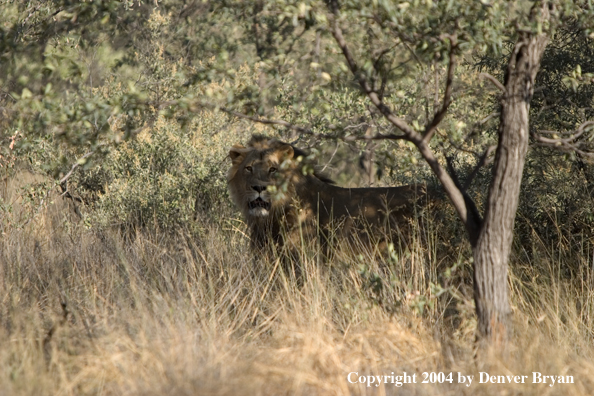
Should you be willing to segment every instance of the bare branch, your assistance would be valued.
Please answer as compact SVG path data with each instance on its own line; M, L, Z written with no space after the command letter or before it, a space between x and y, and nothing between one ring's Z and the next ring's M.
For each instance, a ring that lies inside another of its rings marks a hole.
M433 105L434 113L438 111L437 110L439 105L439 82L440 78L439 75L439 71L437 66L435 63L434 68L434 92ZM429 117L427 114L427 119L429 119Z
M344 141L349 142L349 141L362 140L370 141L375 140L410 140L407 135L385 134L377 133L377 134L369 136L368 135L362 136L356 136L358 137L351 136L343 138Z
M400 44L398 43L394 45L381 51L378 56L373 65L374 69L379 72L379 64L381 60L384 56L385 55L391 51L397 46Z
M409 125L405 121L393 114L389 108L385 105L378 95L372 88L365 76L361 73L357 64L353 57L343 36L342 31L339 26L337 18L335 18L332 33L337 43L341 49L346 60L350 70L358 80L360 86L373 103L384 116L387 119L395 126L404 132L404 134L408 136L410 140L420 140L421 136Z
M559 141L563 143L569 143L576 140L584 134L589 126L594 126L594 121L586 121L580 125L577 131L571 135L565 138L553 139L549 139ZM565 132L543 131L539 131L542 133L553 133L551 134L557 133L562 134Z
M388 121L403 132L403 135L397 135L399 139L405 139L413 142L440 182L451 201L464 224L471 240L476 240L480 227L481 220L473 208L473 203L469 198L464 196L463 192L458 188L452 178L439 163L427 141L424 140L422 135L417 132L403 120L392 113L390 109L385 105L376 92L372 90L370 85L364 74L360 72L356 62L348 47L347 43L343 36L339 25L338 16L338 5L336 1L331 1L330 8L334 16L333 21L332 33L344 56L348 66L352 73L358 80L360 86L370 100Z
M403 43L405 47L408 50L419 65L422 65L422 61L421 60L411 47L409 45L406 41L403 40L402 35L399 36L400 39ZM408 62L407 60L405 63Z
M500 113L498 112L494 112L490 114L489 115L482 119L477 122L478 125L481 125L485 123L491 119L495 117L500 115Z
M480 159L481 155L477 152L476 151L465 148L455 142L454 141L454 140L449 137L448 138L449 144L457 150L463 152L473 155L475 158Z
M435 113L432 121L426 126L423 139L427 144L429 142L436 131L438 126L445 116L451 103L451 96L453 88L453 82L456 65L456 63L457 37L449 35L446 37L449 38L451 44L446 83L443 102L441 109Z
M381 51L377 58L374 62L373 66L376 71L380 76L381 81L380 88L378 93L380 100L383 100L385 89L387 84L388 76L389 72L385 70L384 71L380 70L380 63L382 59L386 54L390 52L400 44L397 43L389 48L388 48Z
M267 125L278 125L305 135L311 136L315 138L326 139L342 140L346 142L376 140L411 140L410 136L404 134L400 135L394 134L384 134L378 133L371 136L358 136L352 135L346 137L340 134L322 134L316 133L307 128L293 124L284 120L277 120L265 118L257 116L252 116L229 109L223 106L217 106L213 104L199 101L191 103L190 107L196 111L196 108L204 108L222 111L232 116L250 121ZM174 100L158 103L150 103L160 109L179 104L179 101ZM344 131L362 126L363 125L369 125L366 123L348 126L342 129Z
M505 88L503 84L498 81L495 77L488 73L483 72L479 74L479 77L487 79L493 83L501 92L505 92Z
M362 123L354 125L346 126L348 127L343 128L343 130L354 129L362 127L377 127L377 125L371 124L366 122L362 122Z
M539 143L534 144L534 146L543 147L554 148L562 152L568 153L573 152L581 156L590 160L594 160L594 152L580 149L578 145L559 145L557 146L546 143Z
M538 112L535 117L535 119L538 119L544 112L556 107L557 105L560 101L560 99L556 100L555 103L551 104L548 104L547 99L546 97L543 104L540 108Z
M462 186L459 180L458 174L453 165L453 161L451 156L445 155L444 155L449 173L458 189L462 191Z
M95 153L95 151L91 151L82 156L72 167L71 169L59 182L60 187L64 190L64 194L61 195L67 194L68 190L64 188L64 185L71 176L76 169L81 165L82 161L90 156ZM55 187L57 185L54 185L48 188L40 202L40 203L33 214L24 224L25 225L27 224L35 218L41 209L43 207L51 192ZM80 212L76 213L80 215Z
M548 147L554 148L566 152L575 152L590 158L594 158L594 151L582 149L586 144L585 142L578 140L580 138L587 132L593 131L590 127L594 126L594 121L586 121L580 125L576 131L564 132L560 132L545 130L538 131L539 133L553 135L553 137L545 137L536 133L532 133L532 137L537 141L537 146ZM558 135L569 135L565 137L558 137Z

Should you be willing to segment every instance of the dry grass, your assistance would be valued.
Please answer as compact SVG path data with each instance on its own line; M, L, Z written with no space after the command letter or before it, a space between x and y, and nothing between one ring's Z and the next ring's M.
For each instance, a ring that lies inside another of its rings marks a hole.
M591 270L587 269L579 279L567 280L558 274L563 260L546 253L525 263L518 259L512 277L515 330L511 349L504 360L496 354L473 359L474 320L465 250L444 257L413 242L414 248L401 250L382 262L372 257L354 257L337 253L332 263L322 263L317 252L302 252L305 275L302 286L272 263L251 258L244 236L230 227L228 220L219 223L203 220L205 233L198 239L181 230L175 235L155 233L123 237L120 233L90 229L73 219L65 203L56 199L56 203L41 211L34 220L20 227L5 228L0 242L0 395L276 395L281 394L464 395L594 395ZM477 384L480 371L498 375L530 375L533 370L548 375L573 375L574 385ZM365 375L389 375L403 372L416 373L416 385L367 387L347 381L350 371ZM423 372L454 373L453 384L421 384ZM476 376L472 385L457 384L457 373ZM445 269L454 267L453 275L447 277Z

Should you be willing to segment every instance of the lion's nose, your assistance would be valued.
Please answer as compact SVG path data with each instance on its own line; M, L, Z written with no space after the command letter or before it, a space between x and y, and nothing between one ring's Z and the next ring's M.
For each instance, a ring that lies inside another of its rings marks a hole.
M266 190L266 186L252 186L253 189L259 193L260 193L265 190Z

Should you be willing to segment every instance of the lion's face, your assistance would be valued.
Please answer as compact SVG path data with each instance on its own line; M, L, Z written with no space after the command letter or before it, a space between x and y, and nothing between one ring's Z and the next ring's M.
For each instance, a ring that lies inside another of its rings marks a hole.
M280 193L277 187L280 180L282 180L281 169L282 164L293 157L293 149L290 145L273 140L267 140L248 148L238 145L232 147L229 154L233 164L228 174L228 180L231 198L241 211L247 216L260 218L269 216L274 210L285 205L286 198Z

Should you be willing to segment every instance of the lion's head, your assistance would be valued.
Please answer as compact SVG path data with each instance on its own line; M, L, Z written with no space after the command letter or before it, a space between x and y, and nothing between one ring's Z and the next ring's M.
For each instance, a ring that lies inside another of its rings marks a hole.
M295 149L290 145L279 141L258 136L254 136L246 147L239 145L233 146L228 153L232 161L232 166L228 173L228 180L231 199L247 218L265 218L290 204L290 192L291 186L284 186L284 193L280 187L281 182L292 169L290 162L295 156Z

